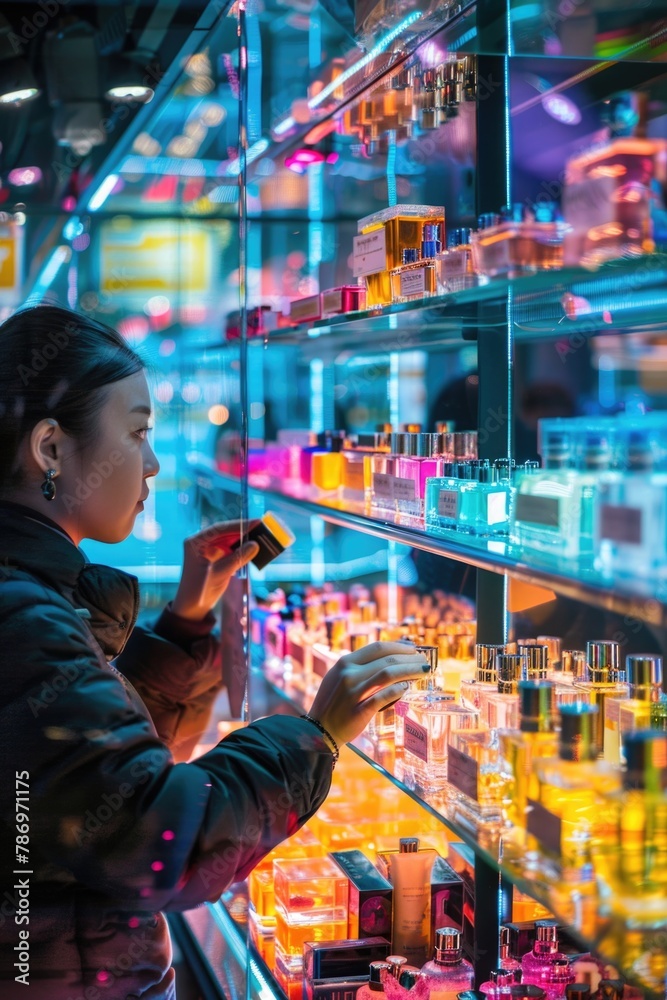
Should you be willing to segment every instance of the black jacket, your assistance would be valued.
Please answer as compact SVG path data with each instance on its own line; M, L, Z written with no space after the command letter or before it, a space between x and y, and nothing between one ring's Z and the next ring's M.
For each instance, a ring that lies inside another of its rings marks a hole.
M316 728L309 721L287 716L262 719L233 734L192 763L181 763L204 729L220 682L218 643L210 634L213 618L193 627L166 610L152 629L135 627L139 595L136 578L116 570L86 563L84 555L54 523L16 505L0 504L0 758L4 773L1 785L0 994L4 1000L27 996L36 1000L166 1000L173 995L170 942L162 910L184 910L216 899L231 882L242 879L273 846L292 833L316 811L329 790L333 757ZM17 980L24 931L28 931L29 989ZM28 834L17 832L17 816L24 823L28 816Z

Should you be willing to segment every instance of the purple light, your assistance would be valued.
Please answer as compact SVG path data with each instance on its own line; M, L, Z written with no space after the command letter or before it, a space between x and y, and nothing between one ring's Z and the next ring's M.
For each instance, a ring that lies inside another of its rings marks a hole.
M580 123L582 118L581 112L573 101L561 94L547 94L542 97L542 105L545 112L557 121L567 125L576 125Z
M10 171L8 175L8 180L11 185L16 186L25 186L38 183L42 178L42 172L40 168L35 166L29 167L19 167Z
M313 149L302 147L289 156L285 160L285 166L297 173L303 173L307 166L317 163L323 163L327 158L325 155Z

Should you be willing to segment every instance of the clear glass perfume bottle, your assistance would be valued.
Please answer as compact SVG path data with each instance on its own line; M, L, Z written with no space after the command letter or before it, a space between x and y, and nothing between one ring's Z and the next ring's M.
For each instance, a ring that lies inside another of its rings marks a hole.
M496 692L484 689L480 696L482 717L491 728L514 730L519 727L520 715L520 703L518 686L527 669L526 657L519 653L499 653L496 658L497 680Z
M558 960L567 960L567 956L558 950L558 926L555 920L539 920L535 922L536 934L536 940L532 951L525 954L521 959L522 977L522 984L530 984L546 989L553 964Z
M475 730L455 731L451 733L448 764L448 778L454 815L469 829L476 831L482 828L502 826L507 808L510 802L513 782L507 772L501 757L497 730Z
M468 681L463 681L461 685L461 701L464 705L477 711L482 711L482 692L493 694L497 693L497 670L496 659L499 653L503 653L507 650L504 644L478 644L475 647L476 664L475 679Z
M622 776L622 791L608 797L608 802L614 811L615 821L613 836L609 840L607 856L599 860L596 871L606 884L609 891L607 903L613 914L622 916L632 927L662 927L667 919L667 733L648 730L627 733L624 744L626 768Z
M405 774L427 793L439 791L447 786L447 767L450 733L457 729L471 729L476 727L479 717L478 713L459 704L452 696L436 688L436 678L438 662L438 647L416 647L426 655L430 666L427 690L416 693L405 702L406 709L403 715L403 749Z
M513 780L512 800L508 810L508 817L514 825L525 828L529 799L535 799L537 794L537 782L532 769L533 761L540 758L556 756L558 747L558 737L555 731L555 710L553 685L546 681L519 681L520 715L519 730L500 730L498 734L506 770Z
M628 697L606 697L604 705L604 756L607 761L617 764L621 763L621 747L624 734L635 729L652 729L667 730L667 698L662 690L663 674L662 656L653 654L635 654L626 656L625 669Z
M465 463L453 462L443 462L442 473L440 477L427 480L425 492L425 525L428 531L434 534L449 532L458 528L459 506L459 491L463 481L463 472L465 468Z
M497 225L479 230L472 234L472 251L474 268L479 273L491 276L506 275L513 277L562 267L563 255L563 240L567 227L556 219L556 206L552 203L543 203L534 212L519 203L503 210L501 222Z
M362 503L369 498L372 486L371 471L371 455L376 454L388 454L390 445L389 434L385 432L379 433L362 433L347 441L342 453L342 463L341 484L339 495L341 499Z
M446 251L439 254L436 260L438 294L444 294L459 291L465 288L471 287L478 282L478 277L475 273L472 256L471 241L472 230L466 228L458 228L448 234Z
M439 1000L456 1000L457 994L474 987L474 971L472 966L462 955L461 930L453 927L436 928L435 937L435 954L433 959L425 964L421 970L429 989L429 997Z
M409 247L402 250L402 260L400 265L392 270L390 274L392 302L405 302L436 294L436 281L435 262L431 260L422 260L418 247Z
M528 830L538 838L543 849L560 857L564 868L571 873L582 872L593 861L613 833L613 816L605 806L603 797L619 789L621 777L619 768L598 758L596 717L599 711L597 706L580 703L562 706L559 710L560 731L557 757L535 760L533 768L537 781L537 797L528 816Z
M625 698L628 694L627 685L624 681L624 674L619 665L619 645L616 641L599 640L587 642L586 661L586 679L575 681L574 688L581 699L598 706L599 712L596 723L597 729L596 737L599 756L604 753L604 739L606 700L610 698Z
M395 513L396 507L396 501L394 483L396 476L396 462L401 450L403 432L392 432L389 436L389 452L372 454L370 458L371 489L370 494L372 512L378 511L383 514L387 512Z
M642 428L629 428L619 434L622 440L619 459L624 471L603 473L600 478L595 528L597 564L608 578L664 578L667 564L667 470L665 466L665 452L660 440L660 431L656 434L650 426Z

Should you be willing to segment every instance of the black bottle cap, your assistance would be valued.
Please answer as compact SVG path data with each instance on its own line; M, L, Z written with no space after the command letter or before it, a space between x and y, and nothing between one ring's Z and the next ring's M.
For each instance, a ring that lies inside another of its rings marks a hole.
M509 987L509 990L512 1000L543 1000L546 996L545 990L532 984L516 984Z
M623 788L628 789L638 789L653 793L661 793L667 789L667 732L655 730L638 730L627 734L622 742L626 761L626 770L623 775Z
M375 961L370 963L369 972L369 986L372 991L377 992L383 991L383 986L381 977L382 971L390 972L391 968L390 963L386 961Z
M625 985L623 979L601 979L598 985L598 995L601 1000L622 1000Z
M554 687L550 682L528 680L519 682L518 689L520 700L520 729L525 732L552 732L554 727Z
M579 761L596 760L601 750L598 744L598 706L585 703L575 703L560 706L559 711L560 724L559 747L559 755L561 759L571 761Z
M626 656L626 680L631 687L645 688L658 687L662 686L663 670L663 663L661 655L647 654L631 654Z
M578 983L568 984L565 988L565 996L566 1000L589 1000L591 992L591 988L589 984L580 982Z
M483 992L474 990L466 990L468 991L463 991L456 994L456 1000L486 1000L487 994Z

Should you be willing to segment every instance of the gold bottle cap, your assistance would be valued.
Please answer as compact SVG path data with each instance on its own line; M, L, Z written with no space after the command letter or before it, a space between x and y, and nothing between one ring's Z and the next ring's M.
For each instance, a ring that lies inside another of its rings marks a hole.
M517 693L519 682L527 665L525 655L518 653L501 653L497 655L496 664L498 680L498 689L499 693L508 694L513 694Z
M571 761L588 761L597 759L601 750L598 743L599 726L597 717L599 713L598 706L585 703L576 703L560 706L559 711L560 726L559 743L559 756L562 760Z
M639 730L627 733L623 741L623 746L626 762L626 769L623 775L623 789L638 789L654 794L663 794L667 788L667 732L655 730Z
M435 934L435 960L437 963L448 964L458 962L461 955L461 933L459 929L455 927L447 926L436 929Z
M518 686L518 691L520 699L520 730L524 732L540 733L554 731L554 685L547 681L521 680Z
M475 647L476 663L476 680L481 683L497 683L498 679L496 661L498 654L504 653L506 650L505 644L482 644L478 643Z
M548 672L548 647L544 645L533 644L524 646L517 642L517 653L526 655L526 673L524 679L529 680L546 680Z
M470 634L462 634L457 637L456 646L456 658L460 660L470 660L474 658L475 636Z
M402 969L408 965L408 961L406 957L399 955L388 955L386 961L390 967L389 973L397 979Z
M371 638L365 633L355 633L350 636L351 651L354 652L362 648L368 644Z
M561 670L561 655L562 641L560 637L555 636L539 635L537 638L537 644L547 646L549 666L555 670Z
M330 649L334 651L343 648L347 635L347 618L340 616L326 618L325 621L328 642Z
M377 619L377 605L372 601L366 600L364 601L360 601L358 605L358 609L360 613L360 620L363 622L368 623Z
M571 674L575 680L587 680L587 665L586 652L583 650L562 650L561 657L561 669L564 674Z
M587 642L587 655L588 679L593 682L616 682L624 679L624 674L619 668L619 643L613 641L598 640Z
M659 698L663 677L662 656L651 654L631 654L626 656L626 679L631 689L630 696L649 699L650 701L652 689L657 688Z

